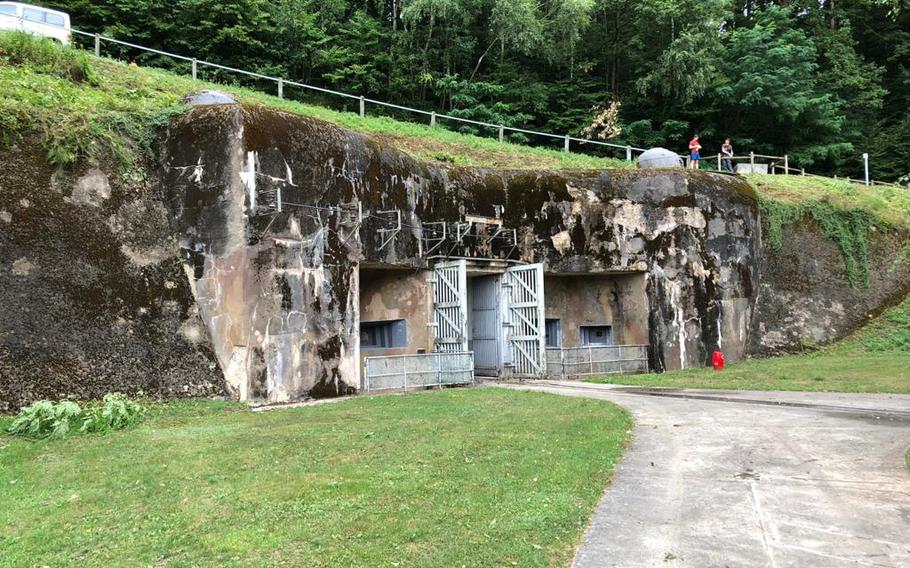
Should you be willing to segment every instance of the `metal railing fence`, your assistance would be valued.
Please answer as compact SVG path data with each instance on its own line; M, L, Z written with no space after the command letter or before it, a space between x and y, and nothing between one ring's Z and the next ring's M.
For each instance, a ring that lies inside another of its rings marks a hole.
M634 374L648 372L648 345L631 344L629 345L594 346L575 347L571 348L559 347L546 349L547 375L551 377L564 378L593 375Z
M841 180L852 183L860 183L869 186L885 186L903 189L910 189L910 181L905 186L898 183L878 181L870 178L866 180L862 179L852 179L848 177L826 176L809 173L805 168L791 167L790 162L790 157L786 155L780 156L761 154L751 152L747 155L742 155L726 157L719 153L715 155L704 155L701 160L703 164L714 166L715 171L723 171L723 160L730 160L734 166L738 163L748 162L748 173L765 173L758 171L765 165L768 175L793 175L823 179ZM689 156L682 156L684 166L689 166ZM870 176L866 171L866 177Z
M370 392L393 389L425 388L435 386L474 384L474 352L432 352L430 353L387 356L372 356L364 358L363 391Z
M430 126L435 126L439 120L444 120L488 128L498 132L499 141L504 143L505 133L518 133L555 139L563 141L563 150L569 153L571 142L622 150L627 161L632 161L634 153L645 152L643 148L580 138L569 135L562 135L475 120L386 102L375 99L293 81L285 78L262 74L182 55L172 53L101 35L80 30L73 28L71 33L94 39L94 54L100 58L102 42L107 42L131 48L173 58L177 60L191 63L191 75L194 80L198 79L198 67L208 67L276 83L277 97L284 98L284 87L291 86L359 101L359 116L365 117L367 104L385 107L429 117Z
M623 151L625 160L631 162L636 154L642 154L646 149L628 145L623 145L577 137L566 134L562 135L517 127L480 121L386 102L360 95L356 95L303 83L279 77L254 72L144 46L95 33L91 33L73 28L71 33L93 39L94 45L94 55L100 57L102 42L106 42L175 59L179 61L190 63L192 79L197 81L199 66L208 67L275 83L277 97L284 98L284 87L290 86L347 99L358 101L360 118L365 118L367 104L379 106L428 117L430 126L436 126L439 120L444 120L488 128L497 132L499 142L505 142L505 133L515 133L541 137L562 141L562 149L566 152L572 151L571 143L575 141L577 150L578 145L588 145ZM751 153L747 156L733 156L733 160L749 159L754 169L755 158L781 160L784 173L797 172L801 175L808 175L803 168L790 167L788 156L773 156ZM901 185L870 180L867 172L865 185L887 185L902 187ZM688 165L689 156L677 154L684 165ZM774 173L782 167L771 164L770 173ZM721 155L717 154L717 169L721 171ZM713 156L702 157L703 162L713 161ZM864 154L864 162L868 170L868 157Z

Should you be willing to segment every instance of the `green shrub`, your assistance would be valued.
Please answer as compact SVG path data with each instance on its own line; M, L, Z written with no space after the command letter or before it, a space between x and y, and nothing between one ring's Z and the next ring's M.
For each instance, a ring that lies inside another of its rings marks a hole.
M42 399L22 409L8 429L11 434L37 438L61 438L79 425L83 418L83 410L77 403L70 401L63 401L56 403Z
M146 412L146 408L141 404L120 393L111 393L104 396L102 404L90 407L84 412L83 424L80 431L85 432L104 432L126 428L138 422Z
M98 79L87 55L83 52L59 44L47 38L42 38L23 32L11 32L0 35L0 50L3 60L14 65L27 65L35 71L52 75L68 80L78 84L83 82L93 85L98 85Z
M146 413L146 407L120 393L111 393L106 395L101 402L88 405L84 408L72 401L61 401L56 403L46 400L37 401L22 409L8 428L10 434L36 438L61 438L72 432L106 432L131 426L139 421Z

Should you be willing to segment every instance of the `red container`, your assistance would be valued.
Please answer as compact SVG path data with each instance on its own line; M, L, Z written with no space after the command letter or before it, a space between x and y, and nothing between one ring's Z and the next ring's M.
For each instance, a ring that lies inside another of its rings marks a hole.
M712 359L712 366L714 370L719 371L724 370L725 360L724 354L720 351L714 351Z

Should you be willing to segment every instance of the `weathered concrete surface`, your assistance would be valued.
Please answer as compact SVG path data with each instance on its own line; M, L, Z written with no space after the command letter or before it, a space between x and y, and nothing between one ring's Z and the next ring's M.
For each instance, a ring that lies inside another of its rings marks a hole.
M170 127L164 149L163 189L168 192L191 284L229 387L240 397L279 402L311 395L338 395L359 386L357 374L358 266L360 262L423 269L434 261L420 254L422 223L461 222L463 215L501 217L507 229L517 231L517 243L483 241L483 226L474 226L466 239L446 241L436 248L445 255L541 262L550 274L646 274L638 327L652 347L652 368L659 370L704 365L719 346L732 362L745 355L757 287L760 228L756 196L747 183L733 177L671 170L558 172L454 167L421 161L364 136L318 120L252 107L224 105L195 107ZM402 229L385 247L381 211L401 212ZM267 206L280 193L283 210Z
M48 165L42 148L27 141L0 151L0 373L0 412L12 411L39 398L98 398L112 391L167 397L223 395L223 380L178 257L179 251L164 198L148 180L125 179L113 163L85 164L64 172Z
M323 179L323 168L334 173L332 163L300 159L297 149L340 142L335 138L321 136L276 114L258 110L248 112L238 105L197 106L170 126L163 150L161 184L167 195L186 274L230 393L239 399L275 403L351 393L358 386L358 270L360 242L352 225L347 227L333 208L354 201L350 176ZM279 191L284 212L278 212Z
M546 318L560 319L561 347L581 347L580 325L612 325L613 343L628 345L647 344L649 340L648 329L649 304L646 292L646 274L640 273L605 276L547 276L544 281Z
M910 293L910 259L905 252L910 235L903 229L884 231L872 229L869 234L869 285L851 285L842 252L836 243L826 237L811 219L805 217L782 227L782 247L776 251L767 239L762 244L759 287L749 351L752 355L766 356L801 350L805 346L816 346L840 339L888 307L897 304Z
M632 444L619 465L614 481L606 490L573 564L579 568L679 566L782 567L910 566L910 476L904 464L904 453L910 442L910 395L863 395L816 393L774 393L662 389L663 397L637 393L648 389L557 383L520 387L573 396L600 398L615 402L632 412L636 422Z

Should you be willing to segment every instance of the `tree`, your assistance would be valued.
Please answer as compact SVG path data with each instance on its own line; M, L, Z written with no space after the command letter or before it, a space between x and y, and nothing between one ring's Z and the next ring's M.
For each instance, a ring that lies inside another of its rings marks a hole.
M725 65L726 80L715 88L713 97L720 103L718 123L725 132L733 132L754 140L754 150L791 154L797 163L808 165L820 160L831 159L836 160L853 150L852 144L844 139L845 119L842 108L834 94L825 90L819 81L816 45L812 38L793 26L790 9L772 5L756 11L754 25L734 29L729 34L722 54Z
M708 148L716 136L731 137L744 149L793 156L792 162L824 172L856 176L861 167L860 152L869 151L877 179L896 179L910 173L906 140L910 139L910 7L905 0L651 0L309 0L174 0L50 0L51 5L72 13L74 26L173 52L429 110L446 110L464 117L558 133L577 133L591 121L590 109L620 101L623 131L615 140L642 146L658 145L681 149L694 131L701 133ZM187 65L165 57L107 44L104 53L155 65ZM204 78L256 83L253 79L207 72Z

